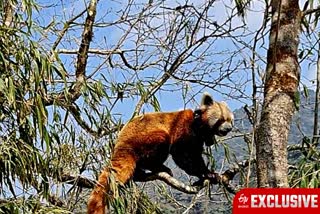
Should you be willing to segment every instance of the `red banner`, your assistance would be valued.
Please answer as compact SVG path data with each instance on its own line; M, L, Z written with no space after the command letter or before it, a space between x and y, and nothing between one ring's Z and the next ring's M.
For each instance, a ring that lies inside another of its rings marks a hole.
M246 189L243 189L236 194L233 200L233 214L252 214L263 213L276 214L280 213L283 214L288 213L293 214L297 213L302 214L320 214L320 189L316 189L296 188L295 189L281 188L274 189L268 188L261 188L259 189L250 188ZM300 213L305 211L308 213Z

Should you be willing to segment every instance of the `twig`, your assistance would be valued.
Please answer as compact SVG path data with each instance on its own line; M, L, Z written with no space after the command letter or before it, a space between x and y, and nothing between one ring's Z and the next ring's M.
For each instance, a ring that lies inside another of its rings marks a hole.
M108 50L92 49L90 49L89 48L88 53L93 54L106 55L117 54L133 51L138 51L136 50L122 50L118 49ZM59 49L58 48L57 53L68 54L78 54L78 50L74 49Z
M301 17L303 20L304 17L313 13L319 12L320 10L320 6L319 6L316 8L307 10L303 12L302 13Z
M58 37L54 43L52 47L52 52L54 51L60 42L67 31L72 23L77 19L83 15L87 10L86 9L84 10L74 17L69 20L65 23L63 28L60 32L58 36Z
M99 127L97 130L93 130L87 123L86 121L82 119L80 112L80 110L76 104L72 105L66 105L62 103L61 106L71 113L74 118L81 127L82 128L88 133L90 134L96 138L100 138L104 136L115 132L119 130L123 127L123 124L119 125L120 126L111 127L111 128L103 126Z
M64 183L75 185L79 187L85 188L89 188L91 189L95 187L96 181L78 175L78 176L68 174L64 174L62 175L57 177L58 181L61 182L66 182Z

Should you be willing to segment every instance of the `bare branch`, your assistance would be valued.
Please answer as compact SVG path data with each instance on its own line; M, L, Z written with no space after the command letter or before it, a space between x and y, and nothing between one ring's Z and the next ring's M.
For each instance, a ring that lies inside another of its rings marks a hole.
M302 19L306 16L320 11L320 6L317 7L317 8L306 10L302 12L302 17L301 15Z
M184 183L176 179L166 172L161 172L157 173L147 177L144 181L160 180L164 182L174 188L185 193L191 194L195 194L199 192L199 190L205 187L206 185L206 181L200 186L191 186ZM238 173L239 173L241 169L246 168L249 164L250 162L254 162L255 160L246 160L241 162L236 166L227 170L223 173L220 175L216 173L215 174L215 178L214 178L209 182L212 184L221 184L225 187L228 192L235 194L238 190L230 184L230 181L233 180L234 176Z
M61 182L66 182L64 183L75 185L79 187L86 188L94 188L96 181L80 176L76 176L68 174L64 174L62 175L57 177L58 181Z
M110 55L115 54L119 55L123 62L126 67L135 71L142 70L152 65L157 65L158 61L146 65L140 66L134 66L129 63L124 54L126 53L124 52L133 52L133 51L137 52L140 50L122 50L118 49L108 50L92 49L90 49L89 48L88 53L93 54L103 55L107 55L109 60L111 60ZM71 49L73 50L65 49L60 49L56 52L64 54L77 54L78 52L77 50Z
M119 130L123 127L123 123L122 125L110 128L103 126L99 127L96 131L91 128L82 118L80 113L80 109L75 104L73 105L68 105L62 104L63 109L64 108L71 113L74 118L81 127L82 128L87 132L96 138L100 138L104 136L115 132Z
M204 181L201 186L191 186L180 181L172 176L166 172L158 172L147 177L139 181L145 182L149 181L160 180L164 182L170 186L182 192L190 194L194 194L198 193L201 189L205 187L208 181ZM231 193L235 194L238 190L230 184L230 181L233 180L234 176L249 165L250 162L254 162L255 160L246 160L239 163L235 166L227 170L220 175L216 174L216 177L209 182L212 184L221 184ZM67 174L64 174L58 177L58 181L63 182L85 188L93 188L97 182L81 176L75 176Z
M171 175L166 172L160 172L146 178L146 180L144 181L160 180L164 182L175 189L176 189L182 192L190 194L195 194L203 187L195 186L191 186L184 183L171 176Z
M57 38L52 47L52 51L55 50L65 34L68 30L71 24L80 17L88 10L86 9L84 10L74 17L69 20L65 23L63 28L59 34L58 38Z
M137 51L135 50L122 50L118 49L108 50L92 49L90 49L89 48L88 53L92 54L105 55L118 54L131 51ZM58 48L57 53L68 54L78 54L78 50L74 49L59 49Z
M75 94L74 92L73 99L71 100L76 100L80 95L80 89L85 79L85 74L87 62L89 46L91 42L93 35L93 26L96 13L97 0L91 0L88 8L86 22L85 20L85 25L84 30L82 35L82 39L79 50L79 53L77 57L76 74L76 85L74 89Z

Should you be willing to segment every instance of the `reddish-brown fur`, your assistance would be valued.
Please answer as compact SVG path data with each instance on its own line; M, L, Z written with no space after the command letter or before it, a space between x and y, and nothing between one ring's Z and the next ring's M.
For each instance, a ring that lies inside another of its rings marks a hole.
M164 171L171 173L170 169L163 165L169 154L171 154L173 159L177 165L191 175L197 176L202 179L211 173L207 168L202 157L203 145L206 140L211 142L214 134L225 135L225 131L221 134L218 129L228 124L228 132L233 120L233 116L226 104L222 103L214 102L209 95L204 95L207 101L203 99L203 103L200 109L201 114L199 119L195 119L194 111L188 110L166 113L151 113L139 116L135 118L126 124L120 133L114 151L111 161L111 166L104 169L99 177L98 182L90 197L88 204L88 213L93 214L104 214L106 202L105 200L106 194L110 191L108 181L109 173L113 172L117 181L123 184L127 183L132 178L137 181L142 180L146 175L145 169L154 172ZM214 120L215 124L208 125Z

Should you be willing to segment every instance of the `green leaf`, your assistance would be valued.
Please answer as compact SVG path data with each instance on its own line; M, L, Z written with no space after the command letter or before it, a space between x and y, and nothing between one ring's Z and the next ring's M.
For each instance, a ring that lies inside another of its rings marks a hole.
M299 59L302 59L304 55L304 50L300 51L300 53L298 55Z
M16 108L15 95L15 87L13 81L11 77L8 78L9 87L9 91L8 96L10 104L13 105L14 109Z
M294 105L296 110L299 111L300 105L300 92L298 91L296 91L294 95Z
M309 91L306 85L303 84L303 90L305 98L308 98L309 96Z
M161 110L159 101L158 100L156 97L157 96L153 96L151 100L151 104L153 107L155 112L156 111L160 111Z
M304 176L301 177L300 187L302 188L306 188L308 185L307 178Z

